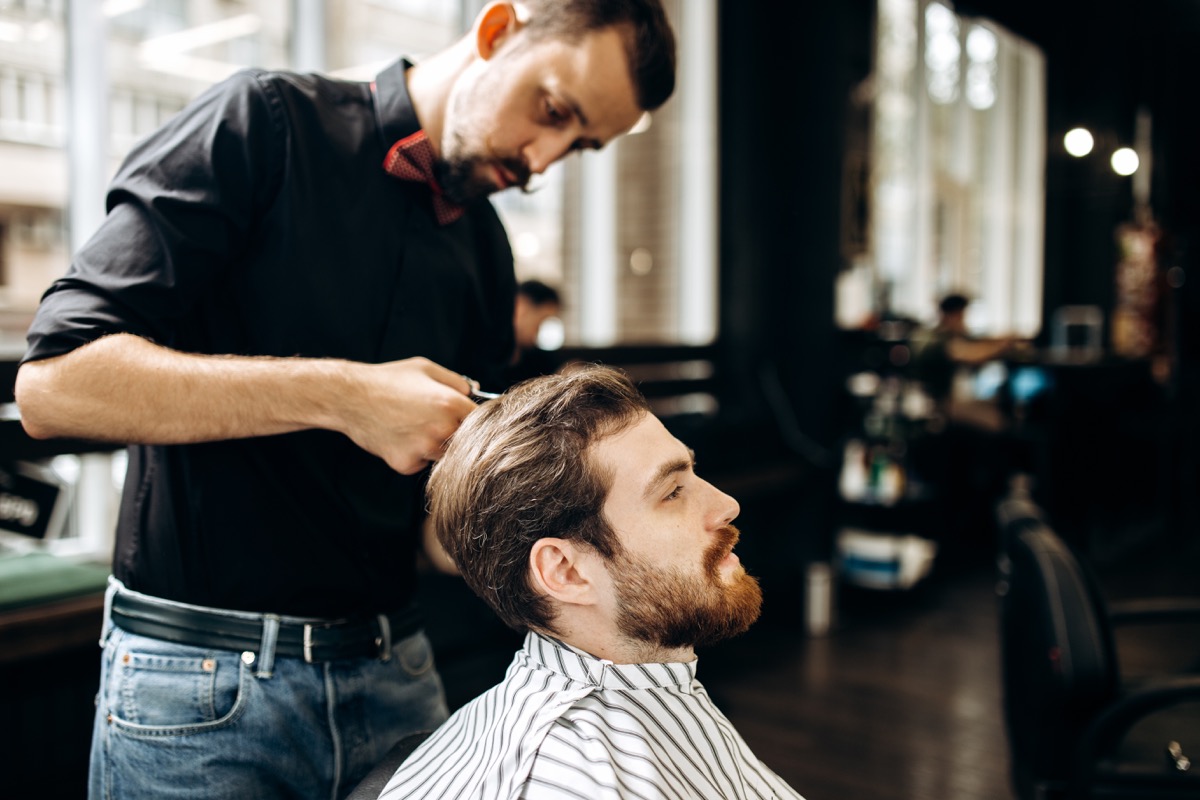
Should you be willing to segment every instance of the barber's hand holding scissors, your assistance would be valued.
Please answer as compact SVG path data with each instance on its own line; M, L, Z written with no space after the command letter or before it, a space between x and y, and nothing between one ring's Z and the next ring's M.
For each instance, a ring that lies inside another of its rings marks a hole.
M442 455L446 441L476 404L473 394L479 391L477 382L420 356L400 361L367 366L358 399L347 411L344 432L361 447L385 459L392 468L403 474L415 473Z

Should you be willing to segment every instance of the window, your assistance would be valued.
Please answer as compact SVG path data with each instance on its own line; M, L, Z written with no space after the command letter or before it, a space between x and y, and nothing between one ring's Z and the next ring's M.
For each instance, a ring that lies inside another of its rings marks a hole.
M1045 65L1040 50L989 21L961 18L947 3L916 0L879 0L875 60L868 245L864 258L841 289L851 295L883 298L884 310L919 320L932 321L939 296L952 290L972 296L970 327L981 333L1035 334L1041 325L1045 135Z

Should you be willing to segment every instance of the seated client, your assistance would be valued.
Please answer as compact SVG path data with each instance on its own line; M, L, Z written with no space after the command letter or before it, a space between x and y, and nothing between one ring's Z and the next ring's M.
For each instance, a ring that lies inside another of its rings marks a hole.
M428 490L431 519L439 541L468 583L509 626L528 633L503 681L459 710L406 760L389 781L381 798L400 798L798 798L798 794L757 758L696 680L695 647L742 633L758 617L763 593L733 553L739 504L693 473L693 454L651 414L646 401L623 375L606 367L591 367L530 380L471 413L430 475Z

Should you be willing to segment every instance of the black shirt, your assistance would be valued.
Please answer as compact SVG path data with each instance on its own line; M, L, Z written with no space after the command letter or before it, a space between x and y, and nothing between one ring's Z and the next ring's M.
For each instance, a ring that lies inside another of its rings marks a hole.
M126 331L179 350L198 353L338 358L377 363L420 355L489 384L512 352L513 265L506 234L491 204L482 200L450 226L436 225L427 186L390 177L381 168L389 146L419 128L405 85L406 62L397 62L378 76L374 94L370 85L292 73L246 70L212 88L131 152L109 188L107 220L76 256L67 274L47 291L30 330L26 361L60 355L106 334ZM337 432L307 431L292 434L188 445L131 447L112 570L132 590L199 605L297 615L332 616L397 609L413 595L423 477L402 476Z

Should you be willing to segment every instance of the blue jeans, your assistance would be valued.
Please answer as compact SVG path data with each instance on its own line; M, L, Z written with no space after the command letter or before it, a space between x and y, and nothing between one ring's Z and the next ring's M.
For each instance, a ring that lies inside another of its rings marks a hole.
M310 664L296 658L274 658L273 654L225 651L182 645L129 633L107 622L92 747L89 786L90 800L130 800L174 798L335 800L346 795L399 738L413 731L433 729L448 717L445 698L428 639L420 632L393 644L390 659L359 659Z

